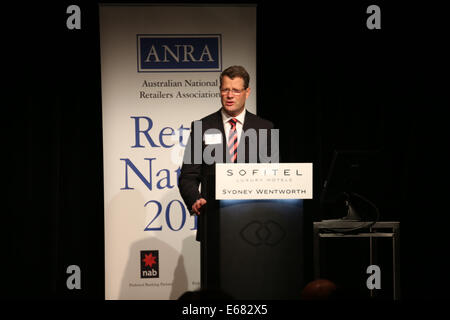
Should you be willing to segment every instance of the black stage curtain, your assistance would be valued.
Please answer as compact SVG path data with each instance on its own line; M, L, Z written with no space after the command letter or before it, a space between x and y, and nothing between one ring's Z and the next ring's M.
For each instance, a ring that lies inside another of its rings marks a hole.
M82 30L67 30L66 25L66 9L72 2L59 3L42 3L20 7L16 6L7 12L15 18L10 20L7 70L9 75L7 92L9 96L6 115L3 119L5 169L7 178L5 182L7 209L4 213L8 220L3 227L7 233L6 242L7 258L1 258L7 265L7 271L4 275L7 286L2 288L2 296L44 299L49 298L104 298L103 194L101 92L98 14L97 4L80 6L82 11ZM81 269L81 290L68 290L66 286L66 268L71 265L78 265Z

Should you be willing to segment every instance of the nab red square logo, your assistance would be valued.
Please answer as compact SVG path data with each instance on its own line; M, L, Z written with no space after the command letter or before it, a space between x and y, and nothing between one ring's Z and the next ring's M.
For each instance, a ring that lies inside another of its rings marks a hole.
M141 276L141 278L158 278L159 276L159 252L158 250L154 250L152 251L141 251L140 254Z

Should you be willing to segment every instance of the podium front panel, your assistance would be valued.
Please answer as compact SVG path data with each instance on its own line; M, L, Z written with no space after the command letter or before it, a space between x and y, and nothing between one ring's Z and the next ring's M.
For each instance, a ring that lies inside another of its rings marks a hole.
M224 291L237 299L298 299L308 280L308 267L306 263L311 263L310 253L312 226L312 222L304 215L303 200L220 200L219 267L220 288Z

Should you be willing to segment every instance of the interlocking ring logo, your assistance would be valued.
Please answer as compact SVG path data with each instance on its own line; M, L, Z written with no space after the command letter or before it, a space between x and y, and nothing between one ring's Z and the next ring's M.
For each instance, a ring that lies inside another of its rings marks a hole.
M253 221L248 224L241 230L240 234L242 239L248 243L253 246L258 246L263 245L274 246L280 243L286 235L286 233L282 227L276 222L272 220L269 220L264 222L258 221Z

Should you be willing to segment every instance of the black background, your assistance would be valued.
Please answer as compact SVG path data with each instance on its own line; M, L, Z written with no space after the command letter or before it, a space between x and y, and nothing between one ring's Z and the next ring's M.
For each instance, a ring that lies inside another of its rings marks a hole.
M386 199L382 216L386 220L399 220L401 224L401 275L403 299L436 299L450 296L447 226L449 220L446 208L447 184L445 155L448 144L444 97L448 90L448 37L445 12L439 1L422 3L365 1L344 3L317 1L307 3L265 1L258 3L258 58L257 62L258 92L258 115L273 121L281 131L281 156L284 162L314 162L314 196L317 200L334 149L381 149L384 161L379 169L389 173L385 182ZM61 1L61 3L42 3L7 5L4 9L2 49L4 56L2 119L4 190L2 270L2 296L9 298L52 299L104 299L103 171L100 63L98 1ZM79 265L82 271L82 289L69 291L66 286L66 267L72 264ZM381 30L366 29L366 7L375 3L381 7ZM68 30L66 8L73 3L81 7L81 30ZM316 199L308 204L308 209L319 219Z

